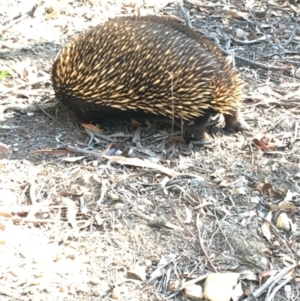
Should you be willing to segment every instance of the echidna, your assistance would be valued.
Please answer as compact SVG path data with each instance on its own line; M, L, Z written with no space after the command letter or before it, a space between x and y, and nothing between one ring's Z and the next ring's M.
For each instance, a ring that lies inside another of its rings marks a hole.
M234 69L215 45L202 35L177 22L161 17L151 17L124 17L110 20L78 37L68 46L64 48L53 66L52 79L56 96L61 102L72 110L81 120L86 122L126 116L137 117L154 116L164 116L179 124L184 121L186 134L198 140L203 138L206 123L211 113L216 112L224 114L227 130L242 130L245 124L242 119L238 108L242 101L242 92L243 84L239 74Z

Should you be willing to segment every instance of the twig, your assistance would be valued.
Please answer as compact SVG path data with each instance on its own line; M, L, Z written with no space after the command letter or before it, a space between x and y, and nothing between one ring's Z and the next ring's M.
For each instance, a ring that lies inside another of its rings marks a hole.
M3 32L7 30L15 24L16 24L29 17L32 17L34 13L39 5L34 5L31 9L31 10L27 12L23 15L18 15L20 16L15 17L11 20L6 22L2 28L1 27L2 31Z
M262 42L260 41L264 41L267 39L265 38L267 37L263 36L259 38L254 40L242 40L236 39L232 37L230 37L234 42L245 45L252 45L258 43Z
M109 183L110 182L106 179L102 179L101 192L101 194L99 200L97 202L98 205L102 205L101 204L108 189Z
M20 298L17 294L12 292L13 289L8 288L6 285L1 284L0 287L0 295L4 295L8 297L13 298L13 300L23 300L23 298Z
M96 152L91 151L77 147L72 146L68 145L67 147L66 145L66 149L70 150L74 152L82 153L87 155L92 156L99 158L103 158L102 153Z
M297 263L295 264L288 266L283 269L277 274L272 275L268 280L253 293L247 298L242 301L250 301L254 299L254 300L262 294L273 282L277 282L280 280L288 273L296 267L299 265Z
M297 139L298 133L299 124L296 120L295 125L295 133L293 138L291 139L290 144L294 144Z
M42 105L41 105L37 103L34 104L44 113L44 114L50 118L55 122L57 122L57 120L43 109Z
M22 223L36 223L34 224L43 223L57 223L57 220L43 219L35 219L19 218L0 218L1 221L10 221Z
M218 8L218 7L222 8L226 6L227 8L227 5L219 3L220 2L215 3L203 4L201 4L197 2L196 3L192 1L190 1L184 0L183 2L185 6L187 6L189 8Z
M185 282L177 289L175 290L178 291L183 290L185 288L193 284L197 284L196 283L201 281L207 278L207 275L202 275L198 277L189 281Z
M197 214L196 226L197 226L199 241L200 246L203 253L210 265L214 272L218 272L214 265L210 259L207 253L203 244L203 242L201 236L201 232L199 226L199 214Z
M162 218L156 217L158 218L150 218L149 216L137 211L138 210L134 208L132 213L146 220L149 226L156 227L164 227L168 228L182 231L183 229L180 227L172 224L166 221Z
M286 68L276 67L271 66L267 66L263 64L255 62L249 59L244 58L239 56L234 56L234 58L250 65L254 67L263 68L261 69L269 70L282 71L286 71ZM192 25L189 17L185 10L181 4L178 4L178 6L180 10L184 17L184 19L190 29L193 29L193 25ZM221 47L220 45L216 44L221 51L225 54L227 55L231 55L231 53L230 53ZM260 41L260 39L259 39L254 42ZM197 30L195 30L198 32L201 32ZM230 38L234 40L231 36ZM253 41L249 42L252 43L253 43ZM208 39L210 38L208 37L207 37ZM262 37L261 40L263 40ZM241 42L243 41L238 41Z
M5 112L7 110L14 110L22 112L30 112L41 111L41 109L44 113L43 109L48 109L53 107L58 104L58 101L53 101L55 102L40 104L34 103L31 105L15 104L17 105L5 105L0 107L1 108L1 112Z
M193 26L191 22L189 14L184 8L181 3L178 3L178 6L181 13L183 14L184 18L185 21L190 29L193 29Z
M294 277L289 277L277 286L276 287L272 292L268 298L267 297L266 301L272 301L277 292L287 283L291 281L293 278Z
M295 22L295 20L291 14L285 9L278 6L266 3L267 4L267 8L266 13L270 7L271 8L274 10L276 10L281 11L285 13L289 16L291 20Z
M294 260L294 256L293 252L289 246L288 245L288 241L287 243L286 239L282 238L278 230L275 225L274 225L268 221L265 217L260 214L259 216L267 222L268 222L273 231L278 238L285 246L290 252L290 255L293 260Z
M265 64L255 62L249 59L244 58L239 56L235 56L235 59L244 62L249 63L251 66L256 67L258 67L267 70L281 71L285 72L288 70L285 68L272 66L264 65ZM229 53L221 48L221 50L225 53L229 55Z
M248 9L248 11L252 18L254 23L255 23L255 24L260 30L264 35L264 38L268 40L267 41L271 44L274 44L272 43L271 43L269 38L264 29L257 20L255 16L252 11L252 9ZM244 2L244 6L247 7L247 6ZM267 9L266 12L264 13L267 13Z
M206 207L207 206L214 205L214 203L210 202L206 202L206 203L199 205L193 208L195 210Z
M252 146L252 142L250 142L249 145L249 147L251 155L251 163L253 166L254 162L254 155Z

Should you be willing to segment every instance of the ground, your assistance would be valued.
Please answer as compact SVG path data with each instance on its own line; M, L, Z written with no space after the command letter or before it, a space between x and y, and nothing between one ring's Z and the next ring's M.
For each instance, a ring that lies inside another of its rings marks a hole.
M297 1L273 1L267 5L257 0L245 7L242 1L185 1L181 7L166 1L43 1L8 0L0 4L1 27L0 48L0 292L2 300L189 300L192 281L197 289L203 289L206 276L212 273L234 272L241 281L237 287L241 289L232 300L250 300L252 294L259 300L278 300L297 299L299 294L299 263L300 142L299 123L300 103L299 26L297 22L300 11ZM201 146L180 141L180 131L173 132L169 125L150 121L147 126L119 123L111 127L101 128L79 124L67 109L56 103L50 77L52 64L61 47L77 34L114 16L138 14L172 14L186 21L191 20L194 27L210 38L231 57L246 83L245 93L246 99L242 107L243 114L251 129L241 133L228 134L222 130L222 124L207 128L212 143ZM227 281L211 283L214 291L231 292L232 285ZM201 298L201 292L191 293L195 300ZM218 297L210 300L225 300Z

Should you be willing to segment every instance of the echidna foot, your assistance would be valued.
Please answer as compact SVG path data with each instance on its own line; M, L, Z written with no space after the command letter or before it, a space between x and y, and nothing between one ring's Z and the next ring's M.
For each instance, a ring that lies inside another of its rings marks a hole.
M229 132L242 131L246 130L250 128L249 126L244 120L239 110L238 109L231 115L225 115L224 113L225 125L226 123L225 130Z
M211 113L212 112L208 111L204 114L206 115L201 116L196 119L192 121L187 123L184 128L185 135L186 139L206 142L210 140L210 138L205 131L206 129L206 125L209 119Z

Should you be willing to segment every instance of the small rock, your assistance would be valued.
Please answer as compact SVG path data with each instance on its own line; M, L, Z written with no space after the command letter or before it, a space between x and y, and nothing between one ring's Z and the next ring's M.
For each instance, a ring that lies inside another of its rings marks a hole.
M295 231L295 226L292 221L288 216L286 213L281 213L278 217L276 223L276 227L283 230L288 231Z
M81 284L83 285L80 285L76 287L76 291L82 293L86 294L90 291L89 290L88 286Z
M243 30L239 28L237 28L236 31L236 37L243 40L246 40L248 33Z
M233 293L233 288L237 285L239 277L239 273L210 273L207 277L204 286L204 296L207 300L212 301L230 301L231 298Z
M129 271L128 270L128 275L131 279L132 278L144 281L146 278L146 266L141 266L137 265Z
M115 201L121 201L121 199L119 195L111 191L109 192L108 193L109 198L110 198Z
M98 288L102 290L101 291L105 292L110 290L110 286L108 282L103 280L102 279L99 283Z
M167 287L167 291L170 292L174 292L176 290L180 289L182 282L179 280L170 280Z
M92 163L93 167L97 167L99 163L97 160L96 160L92 161Z
M100 280L96 277L91 277L89 280L89 284L94 285L98 285L99 281Z
M125 205L123 203L119 203L119 202L115 204L114 209L120 210L125 208Z
M0 159L8 159L10 156L10 152L9 148L6 144L2 143L0 143Z
M71 259L75 259L76 258L78 254L77 254L76 250L71 247L67 246L65 246L63 250L63 255L67 258Z
M100 297L101 296L101 292L99 290L95 289L96 290L92 290L92 295L95 297Z
M152 265L152 261L150 260L145 260L145 264L147 267L151 267Z
M14 192L7 189L1 189L0 192L0 205L8 206L12 206L17 204L17 197L15 193Z
M121 292L120 287L117 286L113 288L111 295L113 299L120 299L121 295Z
M186 297L195 300L199 300L203 299L203 294L202 287L199 285L194 284L187 286L184 290Z

